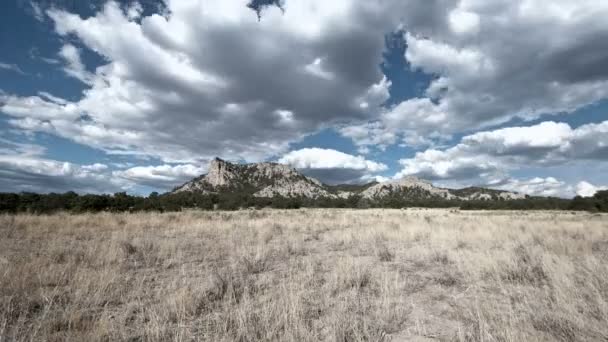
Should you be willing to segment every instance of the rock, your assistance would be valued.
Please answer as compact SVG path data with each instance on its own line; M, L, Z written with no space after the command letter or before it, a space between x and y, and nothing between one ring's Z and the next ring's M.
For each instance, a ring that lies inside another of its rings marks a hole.
M258 197L273 197L278 196L292 198L297 197L315 199L323 197L332 198L347 198L356 195L369 200L375 200L390 196L396 196L412 200L429 199L452 200L508 200L526 198L520 194L504 191L473 187L455 190L436 187L429 182L410 176L401 179L380 183L361 185L328 186L313 178L305 176L287 165L269 162L245 164L232 163L216 158L209 164L208 173L200 176L175 189L174 193L189 191L208 193L235 192L243 192Z
M323 197L335 198L336 196L325 189L323 184L317 180L303 175L296 170L286 165L274 163L235 164L216 158L210 163L208 174L197 178L177 188L173 192L196 191L207 193L226 191L247 191L258 197L275 197L273 196L314 198Z
M454 199L457 196L452 195L449 190L435 187L430 183L411 176L409 176L401 179L380 183L369 188L362 192L362 197L369 199L376 199L391 195L399 194L406 195L414 199L427 198Z

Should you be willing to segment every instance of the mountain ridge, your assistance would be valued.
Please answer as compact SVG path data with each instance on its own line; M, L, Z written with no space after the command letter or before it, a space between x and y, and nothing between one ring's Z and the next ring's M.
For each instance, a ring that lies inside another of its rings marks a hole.
M370 200L380 200L390 196L413 200L426 199L453 200L505 200L524 199L525 195L514 192L476 187L471 187L459 189L452 189L437 187L430 182L411 176L385 182L373 182L359 185L351 184L327 185L314 178L306 176L288 165L270 162L243 164L233 163L216 158L209 163L208 173L195 178L173 189L172 193L188 192L213 193L233 192L248 194L258 197L276 197L317 199L322 198L348 198L352 196L359 196L363 199Z

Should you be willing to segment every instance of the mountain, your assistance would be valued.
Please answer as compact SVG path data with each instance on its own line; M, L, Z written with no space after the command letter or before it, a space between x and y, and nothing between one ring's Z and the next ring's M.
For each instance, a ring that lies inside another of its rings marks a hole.
M389 181L377 184L364 190L361 194L362 197L368 199L378 199L390 196L396 196L417 199L427 198L450 199L456 199L455 195L451 194L449 190L436 187L430 183L411 176L408 176L401 179Z
M522 199L526 198L526 195L518 193L500 190L491 189L478 187L466 187L468 188L456 189L451 189L450 192L458 198L464 200L509 200Z
M177 188L172 192L194 191L206 193L231 192L241 192L253 195L257 197L275 197L273 196L314 198L325 197L336 197L330 193L320 181L303 175L294 169L286 165L274 163L235 164L216 158L210 163L207 173Z
M449 189L436 187L429 182L420 179L412 176L408 176L401 179L375 184L361 192L362 198L371 199L380 199L389 196L406 198L411 199L428 199L432 198L444 200L503 200L524 199L525 195L507 191L482 188L480 187L471 187L460 189Z
M207 193L235 192L252 195L256 197L284 197L293 198L298 197L314 199L321 198L346 198L356 195L368 200L378 200L388 197L395 197L411 200L429 199L450 200L508 200L525 198L525 195L512 192L475 187L460 189L448 189L436 187L429 182L410 176L395 180L380 183L376 182L360 185L326 185L313 178L305 176L295 169L283 164L266 162L262 163L242 164L231 163L216 157L210 164L207 174L198 177L174 189L174 193L185 192L189 191Z

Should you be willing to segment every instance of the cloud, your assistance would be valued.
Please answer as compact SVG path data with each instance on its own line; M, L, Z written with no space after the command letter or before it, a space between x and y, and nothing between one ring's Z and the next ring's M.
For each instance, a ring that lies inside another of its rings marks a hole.
M3 138L0 137L0 155L17 155L29 157L34 156L39 156L45 153L46 148L40 145L35 144L14 142L14 141Z
M184 183L206 172L206 166L203 167L189 164L184 164L182 165L170 165L148 166L139 166L130 168L125 170L115 171L114 175L131 181L141 185L145 185L156 188L163 188L167 190Z
M158 159L172 169L176 164L200 165L215 155L234 160L257 161L283 155L292 143L320 129L332 127L353 141L361 154L399 143L428 149L402 161L403 170L398 175L415 174L428 179L487 182L508 179L511 171L528 165L541 166L564 165L582 160L605 161L607 157L607 122L576 127L549 121L531 127L492 128L515 119L532 120L544 114L568 113L608 97L608 53L602 46L608 35L608 4L590 0L541 2L532 0L505 1L447 0L425 1L285 0L281 8L265 5L260 17L242 0L209 1L197 0L168 0L162 13L146 14L137 1L125 6L111 0L87 18L57 8L32 10L48 18L64 45L58 53L67 74L84 82L80 99L61 98L48 91L29 96L0 93L0 112L9 116L7 123L23 130L57 135L110 153ZM407 47L402 59L412 68L433 76L423 95L396 103L388 101L391 81L381 73L386 34L399 30ZM88 71L81 57L85 51L99 55L101 64ZM455 146L447 149L441 145L462 134L467 135ZM2 63L0 68L20 72L18 65ZM347 181L359 179L362 171L354 168Z
M34 18L40 22L44 21L44 13L40 5L37 3L33 1L30 1L31 11L32 9L32 14L34 17Z
M93 16L86 18L58 9L51 9L46 12L54 24L56 33L100 55L104 61L90 78L79 60L77 50L71 45L65 45L59 53L67 63L66 72L88 84L81 99L64 104L35 97L10 97L10 104L0 107L0 111L17 118L9 122L24 130L43 131L113 153L128 153L156 157L166 162L197 162L214 156L255 161L284 153L292 142L331 124L371 119L388 97L390 84L378 68L384 49L384 34L398 28L402 14L400 1L388 1L385 5L348 0L333 1L317 0L310 2L286 1L282 10L272 5L263 9L261 20L242 0L206 1L167 1L167 13L144 16L136 7L124 9L112 0ZM53 111L52 118L43 108Z
M519 118L526 120L535 119L544 114L571 113L580 108L608 97L608 54L600 42L608 40L608 23L601 19L608 14L608 4L590 0L574 2L563 0L551 2L550 6L535 0L507 1L486 1L465 0L440 2L445 11L429 10L426 24L410 20L404 20L405 58L413 70L420 70L435 77L422 96L405 100L381 112L377 121L380 129L397 136L405 136L407 144L415 144L431 134L442 136L485 129ZM355 143L365 145L354 136Z
M489 178L493 176L503 177L503 167L501 164L494 160L485 156L464 155L456 157L450 157L451 151L428 150L416 153L415 158L402 159L398 162L403 166L403 169L395 175L395 178L401 178L405 176L412 175L429 180L462 180L478 178Z
M34 156L0 155L0 188L7 192L15 192L28 191L41 193L74 191L84 193L110 193L126 190L130 188L129 184L112 178L107 171L107 166L102 164L82 165L66 162L62 162Z
M394 144L397 140L396 134L385 129L380 122L370 122L368 123L350 125L342 127L338 130L341 135L352 139L361 151L368 153L369 151L369 146L373 146L383 151L388 146Z
M488 187L496 189L512 191L533 196L543 196L560 197L564 198L573 197L574 191L572 186L564 182L552 177L548 177L544 178L540 177L536 177L528 179L522 179L510 178L493 183L487 184Z
M594 196L597 191L606 190L608 190L608 187L604 186L596 186L590 183L585 181L582 181L577 184L576 189L576 193L578 196L585 197L590 197Z
M503 178L510 170L533 166L549 166L562 165L579 161L588 160L608 162L608 121L595 124L586 124L574 129L567 124L548 121L531 126L502 128L496 130L479 132L463 137L460 143L445 150L431 149L417 153L413 158L401 159L400 162L403 168L396 176L413 175L432 180L443 179L461 180L466 179L492 179Z
M22 75L27 75L19 66L15 64L11 64L0 62L0 69L2 69L15 72Z
M282 2L282 9L266 5L260 19L244 0L210 2L194 1L167 1L166 13L144 16L137 2L125 9L112 0L93 16L84 18L56 8L47 11L57 33L100 55L105 62L90 76L73 45L66 44L59 53L68 62L65 71L90 85L80 100L71 103L87 120L70 120L59 114L49 121L33 106L26 118L11 122L22 129L41 130L68 138L77 136L80 143L102 149L158 157L167 162L193 162L218 155L233 159L258 160L285 152L290 143L323 127L339 124L341 133L353 139L363 152L376 144L380 149L397 142L419 146L435 146L456 133L469 132L507 122L517 116L529 120L545 113L569 112L608 97L608 56L600 43L608 38L608 24L603 24L608 6L588 0L575 3L564 1L553 2L548 13L534 1L443 1L407 2L392 0L371 3L351 0L302 2L291 0ZM380 73L385 34L402 29L407 47L404 57L411 67L435 76L423 97L409 99L383 110L391 83ZM10 108L1 108L7 115L14 115ZM29 100L18 96L13 102Z
M75 163L55 160L45 157L46 148L36 144L22 143L0 138L0 190L7 192L14 192L29 191L41 193L75 191L81 193L113 193L121 191L137 192L139 186L146 186L162 191L166 191L206 172L206 164L202 166L188 164L145 166L133 166L129 164L113 163L114 169L107 164L99 163L82 165Z
M6 139L0 137L0 189L5 192L19 192L23 191L44 193L74 191L84 193L111 193L131 189L132 184L113 177L107 165L99 163L84 165L48 159L43 156L46 151L45 147L34 144L17 142Z
M92 85L93 81L94 75L87 71L84 65L81 60L80 52L74 45L68 44L64 44L60 51L59 55L65 62L64 70L66 74L79 80L86 84Z
M28 52L29 57L34 60L40 60L44 62L45 63L52 65L60 64L61 63L58 59L45 57L41 55L39 49L36 47L31 47Z
M286 154L277 161L280 163L287 164L299 170L303 173L329 184L354 183L365 181L374 178L375 174L387 170L387 166L381 163L368 160L361 156L355 156L331 149L313 148L303 148L303 149L292 151Z

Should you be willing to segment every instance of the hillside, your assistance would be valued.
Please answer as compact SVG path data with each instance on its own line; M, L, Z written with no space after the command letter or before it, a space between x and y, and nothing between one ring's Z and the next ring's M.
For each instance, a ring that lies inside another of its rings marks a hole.
M437 187L429 182L410 176L400 179L381 183L375 182L364 184L327 185L311 177L307 177L295 169L283 164L266 162L262 163L240 164L227 162L216 157L210 164L208 174L200 176L174 189L172 193L195 192L207 194L220 193L238 193L268 198L277 197L314 199L323 198L348 198L352 196L358 196L367 200L378 200L389 197L395 197L408 200L424 200L428 199L447 200L508 200L525 198L524 195L506 191L488 189L477 187L472 187L461 189L449 189Z
M315 179L303 175L289 166L275 163L236 164L216 158L210 163L208 173L182 185L172 192L176 193L190 191L206 193L235 192L240 192L253 195L257 197L273 197L277 196L288 197L302 197L307 198L330 197L336 196L328 191L322 183Z

